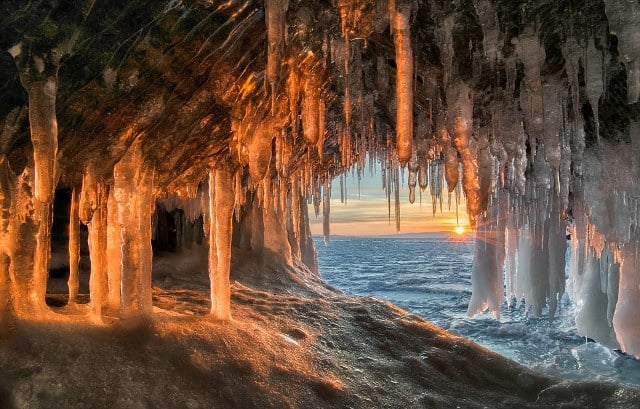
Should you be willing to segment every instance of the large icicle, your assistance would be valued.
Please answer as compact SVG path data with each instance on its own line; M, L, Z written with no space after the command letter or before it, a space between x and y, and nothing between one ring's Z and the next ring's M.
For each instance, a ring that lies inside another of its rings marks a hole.
M265 0L265 16L267 31L268 46L267 55L266 80L270 87L272 101L275 101L277 93L277 84L279 77L279 72L282 61L286 31L286 13L289 4L289 0Z
M221 167L209 172L209 178L209 259L209 269L211 300L211 315L216 319L226 320L230 318L230 283L229 279L230 269L233 213L235 200L234 189L234 174L227 168Z
M620 268L620 282L617 305L613 317L613 323L615 330L617 339L624 351L637 357L640 357L640 325L638 325L638 317L640 317L640 260L638 260L638 243L640 238L636 231L634 240L624 246L622 250L622 262Z
M625 65L627 69L627 86L628 104L635 104L640 98L640 4L635 0L604 0L605 9L609 24L610 31L617 36L619 57Z
M397 142L398 158L401 165L406 165L411 157L413 149L413 71L414 67L413 54L411 43L410 20L411 6L408 4L402 4L396 9L393 17L394 21L394 39L397 69L396 74L396 96L397 100L396 107L396 138Z

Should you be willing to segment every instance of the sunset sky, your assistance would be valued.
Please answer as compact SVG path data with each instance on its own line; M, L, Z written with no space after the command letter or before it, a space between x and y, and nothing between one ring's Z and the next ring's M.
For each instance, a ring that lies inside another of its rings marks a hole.
M349 172L346 179L348 196L346 205L340 202L340 187L339 178L335 179L332 184L331 215L331 235L387 235L396 233L394 214L394 200L392 195L391 222L389 221L386 195L382 187L381 169L376 165L372 176L369 168L365 169L360 186L360 197L358 197L358 186L356 173ZM400 192L400 206L401 222L400 233L429 233L440 232L453 233L457 227L455 197L452 193L451 211L448 207L448 199L446 192L443 198L442 213L439 208L434 218L432 210L432 199L428 188L422 194L422 204L421 206L417 187L415 204L409 204L409 192L407 184L407 172L405 171ZM309 205L309 212L312 234L322 234L322 213L315 218L313 206ZM469 228L464 197L459 207L459 222L468 232Z

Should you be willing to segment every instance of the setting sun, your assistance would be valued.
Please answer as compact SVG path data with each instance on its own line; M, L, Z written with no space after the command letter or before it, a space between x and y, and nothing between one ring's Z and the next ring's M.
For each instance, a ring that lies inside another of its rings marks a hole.
M465 233L466 231L464 227L464 226L459 225L461 226L456 226L455 230L454 231L457 235L461 235Z

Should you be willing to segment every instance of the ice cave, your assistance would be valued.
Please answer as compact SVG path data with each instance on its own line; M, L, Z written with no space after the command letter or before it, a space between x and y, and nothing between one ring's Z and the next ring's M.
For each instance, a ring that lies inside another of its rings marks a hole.
M399 204L429 194L436 214L444 201L460 207L475 234L468 316L490 311L497 320L515 299L529 316L553 321L563 300L571 299L578 334L633 361L640 359L640 0L1 0L0 13L0 408L102 407L107 408L514 408L640 408L640 388L601 380L566 380L536 372L380 299L345 294L322 280L309 214L321 215L325 241L330 241L331 184L349 171L360 177L368 165L379 168L390 218L399 230L403 222Z

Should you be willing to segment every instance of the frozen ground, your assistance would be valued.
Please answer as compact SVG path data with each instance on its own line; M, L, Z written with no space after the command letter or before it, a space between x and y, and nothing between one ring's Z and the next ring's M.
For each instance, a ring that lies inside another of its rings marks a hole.
M155 319L135 325L88 323L74 315L60 315L57 322L21 322L11 336L0 340L0 400L2 408L175 408L418 408L551 407L584 408L635 408L640 400L640 391L609 383L567 382L539 375L518 364L441 329L393 305L367 297L348 296L328 286L301 266L283 267L276 262L258 262L238 253L233 268L232 322L215 322L204 316L208 309L207 279L196 252L181 258L157 257L154 282Z

